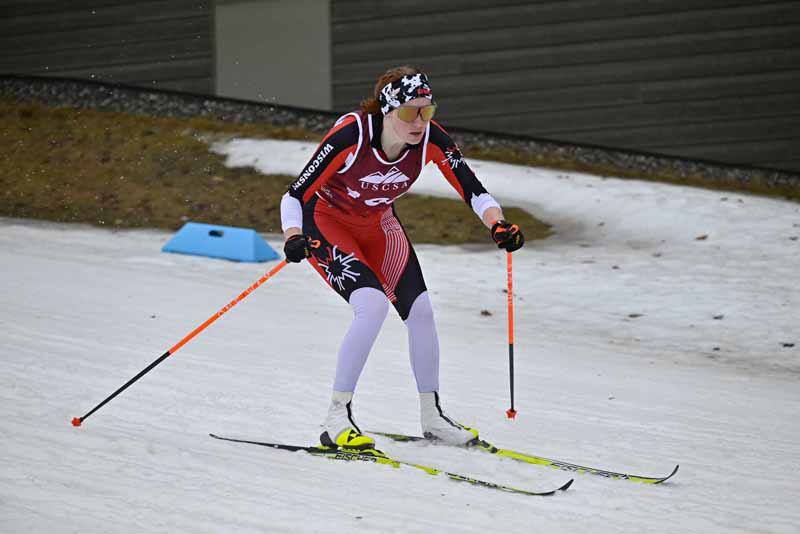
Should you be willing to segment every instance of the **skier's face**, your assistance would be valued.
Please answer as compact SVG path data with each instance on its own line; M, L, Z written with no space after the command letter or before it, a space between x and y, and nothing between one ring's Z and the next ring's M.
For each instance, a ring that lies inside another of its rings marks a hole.
M408 144L417 144L421 142L429 121L423 118L422 113L418 113L413 121L409 122L402 120L398 117L398 110L394 109L383 118L385 122L393 132L398 139ZM403 107L423 108L432 104L432 100L420 96L403 104Z

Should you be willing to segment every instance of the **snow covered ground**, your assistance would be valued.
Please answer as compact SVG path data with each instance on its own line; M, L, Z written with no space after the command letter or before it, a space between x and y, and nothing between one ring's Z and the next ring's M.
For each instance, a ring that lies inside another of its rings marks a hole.
M219 532L557 532L797 532L800 527L800 424L800 239L800 205L742 195L472 161L485 186L504 204L521 206L554 225L556 235L515 252L517 420L505 419L508 397L504 255L491 246L417 247L437 314L442 350L442 395L447 409L500 445L559 459L645 475L665 474L680 462L678 476L660 487L579 475L570 491L548 498L508 495L407 469L340 462L212 440L208 433L303 444L315 442L328 405L337 345L349 321L349 309L306 265L290 265L130 389L75 428L69 425L269 270L273 264L242 264L159 252L171 234L157 231L116 231L0 218L0 357L0 532L64 533ZM366 428L418 433L418 408L402 322L391 315L366 366L354 404L359 423ZM380 441L387 453L472 476L532 489L548 488L568 480L569 473L451 448ZM312 147L302 143L238 141L214 148L230 156L229 164L252 164L267 172L297 173ZM415 186L414 193L452 194L446 182L433 171ZM280 251L280 237L267 238Z

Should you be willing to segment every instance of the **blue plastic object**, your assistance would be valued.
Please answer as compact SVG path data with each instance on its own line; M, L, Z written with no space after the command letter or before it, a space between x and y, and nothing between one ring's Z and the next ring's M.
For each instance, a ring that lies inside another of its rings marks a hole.
M279 255L252 229L187 222L161 250L167 252L197 255L243 262L261 262L279 259Z

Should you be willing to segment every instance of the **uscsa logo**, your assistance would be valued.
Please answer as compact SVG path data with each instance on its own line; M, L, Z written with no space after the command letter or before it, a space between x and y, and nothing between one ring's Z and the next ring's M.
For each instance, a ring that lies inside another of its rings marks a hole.
M380 172L376 172L359 179L361 189L375 191L395 191L409 188L410 178L401 172L397 167L393 166L386 174Z

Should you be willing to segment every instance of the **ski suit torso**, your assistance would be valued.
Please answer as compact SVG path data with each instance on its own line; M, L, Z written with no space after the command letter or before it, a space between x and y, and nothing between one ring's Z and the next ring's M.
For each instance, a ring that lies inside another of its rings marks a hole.
M321 142L300 176L289 185L288 194L302 205L302 232L312 238L313 256L310 261L331 287L347 300L353 291L361 287L373 287L384 292L405 321L414 300L427 289L413 248L393 208L394 201L408 191L427 163L433 161L461 198L479 214L487 207L497 205L465 162L457 146L443 128L432 120L428 125L421 143L407 146L395 160L389 160L381 148L382 116L353 112L341 117Z

